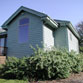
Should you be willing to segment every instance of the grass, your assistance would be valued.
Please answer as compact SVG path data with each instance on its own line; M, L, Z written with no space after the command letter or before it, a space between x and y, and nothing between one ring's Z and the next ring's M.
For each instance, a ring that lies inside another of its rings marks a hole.
M12 80L0 79L0 83L29 83L27 81L21 80Z

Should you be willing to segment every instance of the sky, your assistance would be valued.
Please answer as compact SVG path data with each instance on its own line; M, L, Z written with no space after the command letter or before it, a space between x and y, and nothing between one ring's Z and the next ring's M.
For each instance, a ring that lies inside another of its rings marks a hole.
M76 26L80 21L83 21L83 0L0 0L0 26L15 12L20 6L24 6L28 8L33 9L37 11L42 12L46 14L52 18L53 19L65 20L72 21L70 22L74 25L72 26Z

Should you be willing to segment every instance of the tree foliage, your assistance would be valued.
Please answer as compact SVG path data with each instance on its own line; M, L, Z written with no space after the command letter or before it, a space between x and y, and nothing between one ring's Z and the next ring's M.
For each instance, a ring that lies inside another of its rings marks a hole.
M81 21L77 26L77 30L80 36L81 36L81 40L83 40L83 21Z
M77 27L77 30L81 38L80 41L80 51L83 52L83 21L80 21L82 22L78 23L76 27Z

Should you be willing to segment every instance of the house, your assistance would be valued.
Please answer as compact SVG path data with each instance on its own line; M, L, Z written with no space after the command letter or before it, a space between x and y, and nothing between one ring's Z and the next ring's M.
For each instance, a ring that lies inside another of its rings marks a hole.
M78 54L79 52L79 41L80 37L79 35L71 23L72 22L59 20L53 19L52 19L47 15L43 13L41 13L37 11L27 8L22 6L1 26L3 30L0 31L0 55L11 56L19 57L31 55L33 52L33 51L30 47L31 44L33 47L37 47L35 46L37 45L42 48L44 43L45 47L46 48L51 47L56 46L54 47L65 48L69 50L69 51L73 50L77 52Z

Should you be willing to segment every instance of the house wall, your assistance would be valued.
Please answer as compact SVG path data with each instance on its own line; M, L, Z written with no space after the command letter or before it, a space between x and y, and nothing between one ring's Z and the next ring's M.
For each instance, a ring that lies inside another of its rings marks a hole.
M42 47L41 41L42 43L43 40L43 36L42 38L43 34L42 30L43 32L42 28L43 29L42 27L43 23L40 19L41 18L37 16L29 13L24 12L20 14L9 24L8 29L8 33L7 31L8 35L7 41L8 51L7 56L14 56L18 57L27 56L31 55L33 52L33 51L30 47L31 44L34 48L38 43L39 47L41 47ZM29 18L29 30L27 38L28 38L28 42L24 43L19 43L18 37L19 31L19 27L18 29L19 25L18 27L19 23L19 20L23 18L25 17Z
M55 30L54 35L55 39L54 37L54 44L56 48L64 48L68 49L68 45L67 34L67 28L63 26L61 27L59 27L59 28Z
M79 52L79 41L78 40L71 31L67 28L68 36L68 41L69 47L69 51L73 50L77 52L78 54Z
M54 39L53 34L53 30L52 30L46 26L44 24L43 26L43 44L44 42L45 49L50 48L54 46Z

